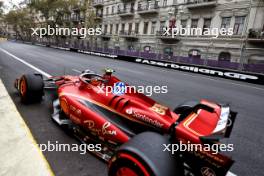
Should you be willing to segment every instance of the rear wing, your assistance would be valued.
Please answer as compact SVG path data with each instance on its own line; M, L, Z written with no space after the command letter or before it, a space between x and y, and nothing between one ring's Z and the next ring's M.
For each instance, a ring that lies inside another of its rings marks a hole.
M231 111L229 107L230 106L222 106L222 112L224 109L228 109L229 110L221 114L221 115L217 125L213 133L209 136L201 136L200 138L203 143L207 143L216 142L220 140L222 138L229 138L231 134L235 121L237 114L237 112ZM225 115L224 114L224 113L229 113Z

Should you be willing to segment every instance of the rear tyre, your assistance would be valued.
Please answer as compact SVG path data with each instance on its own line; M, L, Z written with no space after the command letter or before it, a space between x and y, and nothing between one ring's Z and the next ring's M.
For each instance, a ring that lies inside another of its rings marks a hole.
M164 151L163 152L164 148L163 144L169 144L169 138L153 132L145 132L136 136L120 147L110 161L109 166L109 170L108 175L111 176L172 176L179 176L181 171L179 163L181 162L177 162L177 157L172 155L169 151Z
M42 100L42 96L44 95L44 84L43 80L42 75L36 74L25 74L20 78L19 85L19 91L22 103L27 103L38 102Z

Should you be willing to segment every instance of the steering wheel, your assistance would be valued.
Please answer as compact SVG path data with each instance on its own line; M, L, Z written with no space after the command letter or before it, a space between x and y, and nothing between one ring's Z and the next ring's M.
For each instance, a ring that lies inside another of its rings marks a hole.
M82 80L82 82L87 84L91 83L91 82L93 79L97 81L99 81L103 83L103 82L107 82L106 81L101 75L93 73L84 73L80 75L79 78L81 82Z

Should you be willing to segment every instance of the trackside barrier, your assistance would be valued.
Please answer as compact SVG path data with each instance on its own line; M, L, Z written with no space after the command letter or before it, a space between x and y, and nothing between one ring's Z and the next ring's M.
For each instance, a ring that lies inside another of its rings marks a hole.
M219 77L229 79L256 84L264 85L264 64L243 64L243 70L241 71L238 70L241 63L235 63L224 61L206 60L194 58L189 57L169 56L154 53L134 51L129 51L105 48L91 48L82 46L82 47L74 45L64 45L52 43L35 42L31 42L31 44L50 47L53 48L73 51L91 55L99 56L104 57L132 62L137 63L177 70L188 72L197 73L211 76L215 77Z

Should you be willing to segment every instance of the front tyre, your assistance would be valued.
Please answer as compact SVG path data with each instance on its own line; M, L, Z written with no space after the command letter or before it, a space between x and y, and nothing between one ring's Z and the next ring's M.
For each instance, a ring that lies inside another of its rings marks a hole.
M38 74L24 74L20 79L17 86L20 94L22 104L23 103L27 103L38 102L42 100L42 96L44 95L44 84L43 80L42 75Z
M164 151L163 144L169 144L169 138L153 132L144 132L134 137L126 143L121 146L117 151L110 161L109 166L109 170L108 175L111 176L180 176L180 162L176 162L177 157L172 155L170 152Z

